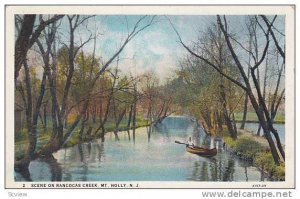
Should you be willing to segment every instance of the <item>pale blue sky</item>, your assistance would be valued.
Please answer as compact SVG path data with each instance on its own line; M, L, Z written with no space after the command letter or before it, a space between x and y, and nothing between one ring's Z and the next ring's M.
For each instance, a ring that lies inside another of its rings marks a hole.
M174 74L175 69L177 68L180 58L184 57L186 53L185 49L179 44L178 39L169 22L165 16L156 16L157 22L136 36L125 48L120 57L119 68L125 73L137 74L138 75L146 71L155 71L161 79L171 78ZM94 35L96 28L99 35L97 38L96 55L101 57L105 60L109 59L113 53L117 50L126 37L129 29L131 31L135 23L141 16L133 15L109 15L107 16L99 15L90 19L87 26L83 25L77 30L75 39L80 43L80 38L83 42L89 36L90 32ZM199 36L201 37L201 32L204 32L210 24L216 22L216 16L202 16L168 16L181 35L184 42L190 45L192 41L196 41ZM245 30L244 20L246 16L228 16L227 19L229 24L230 30L237 34L237 35L243 43L247 37L242 35ZM284 18L277 19L277 27L284 32ZM68 31L68 27L66 18L60 28L62 32ZM92 52L93 46L93 41L85 46L83 50ZM112 66L115 66L115 62Z

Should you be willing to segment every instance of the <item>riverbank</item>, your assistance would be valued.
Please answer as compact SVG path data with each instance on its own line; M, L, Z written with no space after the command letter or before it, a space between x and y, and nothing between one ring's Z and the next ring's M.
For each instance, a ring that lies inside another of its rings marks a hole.
M276 120L272 123L275 124L285 124L285 120ZM246 120L245 123L259 123L259 121L257 120ZM236 119L235 122L238 123L242 123L242 120Z
M80 144L91 141L91 140L100 139L101 137L101 133L99 133L95 135L88 136L86 135L81 139L79 139L79 130L75 132L74 133L74 134L66 143L63 148L66 148L71 147L75 145ZM147 121L139 121L141 122L137 122L135 129L148 126L148 125ZM128 131L133 129L133 126L128 127L124 125L120 125L119 128L118 132L123 131ZM115 130L115 127L111 126L112 127L107 128L105 134L107 133L112 132Z
M62 148L68 148L78 144L81 144L93 140L101 138L101 133L97 133L96 135L87 136L83 136L82 140L79 137L80 128L78 127L77 127L70 138ZM27 149L28 145L27 132L24 130L20 132L19 138L15 143L15 159L19 160L23 158ZM39 150L46 145L49 140L50 140L51 134L52 133L47 130L41 129L37 139L37 143L36 150L37 152ZM136 129L141 127L145 127L149 125L148 124L147 120L138 117L136 123ZM115 129L115 125L111 122L107 122L106 126L105 124L106 133L113 132ZM119 127L119 131L123 131L132 130L133 128L134 127L127 128L127 123L122 121ZM94 129L96 129L98 125L99 124L94 124Z
M229 150L240 158L253 162L255 166L265 173L271 178L274 178L281 181L285 181L285 167L283 161L278 167L274 162L272 155L270 151L268 143L266 139L260 136L253 134L253 132L239 129L238 132L238 137L235 141L231 138L228 132L221 132L221 136L223 136L225 142Z
M129 134L125 131L119 133L119 141L116 141L114 132L110 132L105 135L105 142L98 140L83 144L70 147L66 150L62 149L57 151L53 156L55 163L49 162L43 158L39 158L33 161L29 170L30 176L32 181L42 181L46 182L55 181L110 181L174 181L199 183L214 182L258 182L262 180L267 181L272 180L264 175L249 162L235 157L228 151L223 151L212 158L203 158L186 152L184 145L175 144L173 140L183 139L191 136L205 147L212 144L213 138L205 136L203 129L197 127L195 123L186 117L176 117L166 118L161 124L157 124L157 128L152 128L151 132L145 127L136 129L135 138L134 142L132 130ZM19 173L15 171L15 177L16 181L21 182L27 180Z
M251 111L248 111L246 121L244 122L251 123L259 123L259 121L255 112ZM274 117L274 122L272 123L279 124L284 124L285 122L285 114L281 112L278 112L276 115L275 119ZM239 123L241 123L243 120L243 113L241 112L237 112L239 113L235 113L235 121Z

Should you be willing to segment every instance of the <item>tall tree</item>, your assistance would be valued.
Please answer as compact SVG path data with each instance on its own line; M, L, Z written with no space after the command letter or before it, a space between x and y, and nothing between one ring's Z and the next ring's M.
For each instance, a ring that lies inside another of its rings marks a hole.
M62 18L65 15L55 15L51 18L45 21L43 19L41 15L39 23L37 27L37 28L34 29L34 27L36 19L36 15L29 14L25 14L22 21L21 22L20 27L18 27L19 31L15 44L15 82L17 79L22 65L26 58L28 50L30 49L39 37L42 32L48 25L53 23Z
M255 73L257 69L262 63L265 59L270 42L269 36L270 34L270 27L275 22L276 16L273 19L270 26L268 26L266 30L261 27L266 40L266 42L261 55L259 59L254 59L254 64L251 66L250 71L251 77L255 87L253 91L253 89L249 79L240 60L232 44L231 36L228 32L228 26L227 21L225 15L222 21L220 16L217 16L217 21L220 28L225 39L227 46L236 65L240 73L240 75L243 81L242 82L238 80L233 77L226 74L222 71L213 63L209 60L204 57L191 49L183 42L177 30L173 27L179 38L180 42L185 49L194 56L205 62L213 68L224 77L235 84L241 88L246 92L255 111L261 125L264 131L264 134L269 144L274 161L278 165L280 161L280 158L273 140L271 134L272 132L275 137L278 149L284 161L285 155L277 132L274 128L268 111L267 110L265 101L263 99L260 87L258 83L257 77ZM258 99L255 98L254 92L256 92Z

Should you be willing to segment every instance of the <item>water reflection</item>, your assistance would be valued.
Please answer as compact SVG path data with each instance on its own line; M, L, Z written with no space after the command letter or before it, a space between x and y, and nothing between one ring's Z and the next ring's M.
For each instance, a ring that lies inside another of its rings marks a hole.
M199 181L261 181L268 180L261 172L250 163L238 159L222 148L222 140L217 140L205 134L200 125L196 122L191 121L189 117L171 117L165 119L161 124L133 130L121 132L113 132L105 135L105 142L99 139L86 143L80 144L70 148L60 150L50 158L36 160L31 163L28 172L14 174L17 181L144 181L184 181L188 180ZM219 153L212 158L206 158L187 153L184 145L174 144L174 140L185 141L192 136L195 145L201 146L209 148L217 147Z
M16 172L15 175L15 180L18 181L62 181L62 169L60 165L57 161L53 156L48 156L50 157L41 158L35 161L32 161L28 169L29 170L24 170L21 172Z
M15 177L15 181L32 181L31 176L29 170L30 169L25 169L21 170L17 172L16 173Z
M127 130L128 140L130 141L131 140L130 136L130 132L131 131Z

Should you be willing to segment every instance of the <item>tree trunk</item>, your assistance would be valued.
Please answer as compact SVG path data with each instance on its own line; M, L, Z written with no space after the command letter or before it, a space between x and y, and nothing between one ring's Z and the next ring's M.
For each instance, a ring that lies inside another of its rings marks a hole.
M240 128L240 129L244 129L245 127L246 122L247 118L248 106L248 100L249 102L247 92L245 92L245 97L244 108L242 122ZM248 68L247 77L249 80L250 72L250 68ZM250 62L250 54L249 56L249 64ZM251 42L250 44L250 50L251 48Z
M19 161L15 161L15 169L18 170L24 170L28 169L29 164L32 159L33 159L36 147L37 139L37 127L38 119L45 91L46 78L46 74L44 71L40 88L40 92L37 100L36 103L34 111L33 110L32 101L31 88L32 90L31 84L31 80L29 70L29 68L25 59L23 63L24 64L25 72L26 83L27 97L27 108L26 112L27 116L28 140L29 142L27 150L25 157L21 160Z
M221 85L220 86L220 99L222 103L223 113L224 119L228 130L231 137L231 138L236 139L237 137L237 133L234 128L231 121L230 117L228 113L226 99L225 89L223 84ZM224 83L222 80L221 78L221 82Z
M53 17L46 21L42 20L40 24L37 27L33 33L33 31L36 15L29 14L25 14L23 18L23 21L21 25L20 32L15 43L15 82L19 76L19 72L23 63L23 62L26 58L28 50L29 50L36 41L40 35L43 30L50 24L55 22L63 17L65 15L57 15Z
M269 144L274 161L276 165L279 165L279 161L280 159L276 148L273 140L270 134L270 130L269 126L266 122L264 113L266 114L261 108L258 104L253 94L251 84L250 86L249 80L246 75L240 62L232 46L228 35L223 25L219 16L218 17L218 21L221 29L225 38L227 45L236 64L246 85L247 93L254 109L261 124L264 131L265 136ZM250 71L253 78L252 78L256 87L257 92L260 99L260 90L257 84L254 72L255 67L254 69ZM260 100L262 104L262 105L266 105L263 103L265 102ZM258 67L258 65L255 66Z
M206 107L204 107L204 110L201 110L201 115L208 129L212 129L211 114L208 108Z
M244 129L245 127L247 117L248 107L248 96L246 91L245 94L245 101L244 106L243 117L240 129ZM250 74L250 70L251 56L252 46L253 35L251 31L249 31L250 33L249 48L248 65L247 77L249 80ZM249 28L250 30L250 27Z
M17 80L19 73L20 70L23 63L26 58L27 52L29 48L29 45L30 37L32 34L36 15L30 15L26 14L23 18L23 23L22 21L20 32L16 41L15 46L15 81Z
M248 107L248 96L249 95L245 94L245 98L244 107L243 116L241 124L240 129L244 129L245 127L247 117Z
M46 130L47 128L47 103L45 103L43 107L43 112L44 124Z
M270 148L274 161L276 165L279 165L279 161L280 159L276 148L273 140L270 134L270 130L264 118L263 113L260 108L256 101L254 95L253 97L252 91L249 95L248 93L251 102L255 111L262 126L264 133L265 136L269 144Z
M132 117L133 125L133 141L135 144L135 138L136 124L136 117L137 109L136 105L137 101L135 96L135 101L133 107L133 119Z
M132 106L131 104L130 109L127 125L127 130L131 129L130 128L130 126L132 118L133 104Z
M217 117L218 129L219 132L223 130L223 120L222 113L219 111L216 112Z

